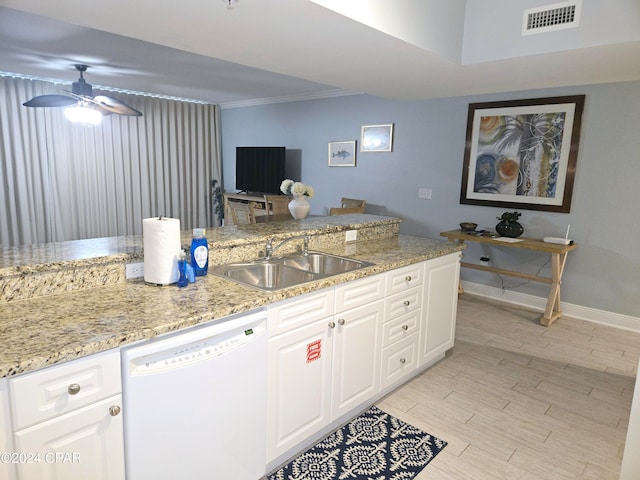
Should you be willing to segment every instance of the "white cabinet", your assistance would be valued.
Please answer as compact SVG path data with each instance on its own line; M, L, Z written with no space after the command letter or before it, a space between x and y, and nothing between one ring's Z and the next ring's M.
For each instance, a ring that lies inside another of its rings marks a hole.
M385 299L385 312L382 336L381 388L385 389L393 385L397 385L414 373L418 366L418 351L419 333L422 322L422 301L423 293L422 288L424 268L421 263L394 270L387 273L387 291L388 295Z
M380 391L379 366L380 361L379 330L383 322L383 300L385 289L385 275L376 275L336 286L334 345L332 368L332 419L335 419L352 409L366 402Z
M17 466L19 480L63 478L67 480L84 480L88 478L99 480L124 480L123 426L121 408L120 351L108 351L27 374L10 379L10 399L14 432L14 447L16 451L39 455L37 462L21 462Z
M634 390L629 418L625 445L619 480L637 480L640 475L640 458L637 453L640 452L640 381L636 380ZM640 371L640 361L638 362L638 371Z
M315 433L330 422L330 402L332 343L329 324L333 322L333 308L334 290L329 289L293 300L280 303L268 309L268 376L267 399L267 462L273 460Z
M0 378L0 454L14 454L17 452L13 447L11 421L10 414L8 388L8 382L7 378ZM15 465L10 461L0 461L0 479L5 480L15 480Z
M454 345L455 329L458 297L457 288L460 266L460 253L454 253L424 262L424 285L423 322L421 334L419 366L428 365L443 354Z
M335 319L334 339L332 369L332 387L331 418L335 419L352 409L366 402L378 392L380 387L379 378L379 372L380 352L378 331L383 319L383 303L381 299L361 307L337 313Z
M343 413L363 403L376 394L379 388L379 363L378 328L382 322L383 308L384 276L377 275L273 305L268 308L268 330L267 461L272 461L328 425Z
M383 392L395 387L431 364L453 346L455 327L459 257L457 253L339 285L332 288L268 306L268 324L267 463L274 466L318 434L348 413L368 405Z

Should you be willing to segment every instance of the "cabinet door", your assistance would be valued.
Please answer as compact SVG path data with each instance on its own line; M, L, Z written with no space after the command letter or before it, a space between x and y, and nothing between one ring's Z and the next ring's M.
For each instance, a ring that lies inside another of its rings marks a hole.
M384 306L383 301L378 301L362 307L336 314L335 323L334 352L332 370L333 387L332 392L332 419L336 418L353 408L366 402L379 392L380 342L378 331L383 322Z
M124 480L123 416L119 411L122 396L118 395L15 433L15 447L18 452L40 453L40 462L34 463L18 463L18 475L21 480L63 479L68 480ZM114 415L109 411L112 406L118 408L118 413Z
M443 354L454 345L455 328L458 296L458 286L460 263L460 254L456 253L425 262L424 300L423 317L424 322L421 334L420 359L420 366L426 365Z
M334 332L328 324L334 320L331 316L314 323L272 338L268 342L267 442L267 463L272 461L312 435L329 423L332 344L332 339L329 332Z
M9 406L8 387L8 380L5 378L0 378L0 454L5 453L13 453L16 451L13 447L11 422ZM4 461L0 461L0 479L5 480L15 480L15 467L12 463Z

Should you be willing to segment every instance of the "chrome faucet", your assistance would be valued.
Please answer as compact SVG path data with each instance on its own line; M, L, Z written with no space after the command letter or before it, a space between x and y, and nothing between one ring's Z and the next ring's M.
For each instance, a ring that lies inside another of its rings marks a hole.
M306 255L308 254L309 244L309 235L297 235L284 240L274 247L273 244L274 238L268 239L266 243L265 254L264 260L270 260L274 252L279 248L290 241L298 239L303 239L303 254Z

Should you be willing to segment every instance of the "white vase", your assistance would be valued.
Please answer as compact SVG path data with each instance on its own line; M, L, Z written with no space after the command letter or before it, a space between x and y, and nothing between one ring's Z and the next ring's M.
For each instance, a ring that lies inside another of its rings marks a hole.
M299 220L304 219L308 214L310 209L310 205L305 196L294 196L292 200L288 203L288 208L291 214L294 219Z

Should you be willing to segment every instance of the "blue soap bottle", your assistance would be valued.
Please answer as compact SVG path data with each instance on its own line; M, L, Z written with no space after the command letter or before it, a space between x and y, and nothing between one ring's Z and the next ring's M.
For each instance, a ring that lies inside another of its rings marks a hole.
M187 270L187 265L186 254L184 250L181 250L178 256L178 265L179 277L177 283L177 287L185 287L188 285Z
M208 243L205 237L205 229L201 228L193 228L193 238L191 244L191 266L193 267L196 276L203 276L207 274L208 266Z

